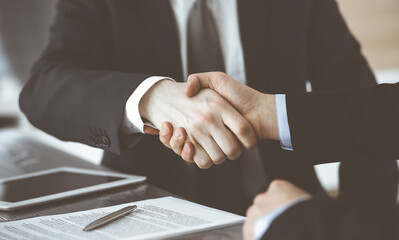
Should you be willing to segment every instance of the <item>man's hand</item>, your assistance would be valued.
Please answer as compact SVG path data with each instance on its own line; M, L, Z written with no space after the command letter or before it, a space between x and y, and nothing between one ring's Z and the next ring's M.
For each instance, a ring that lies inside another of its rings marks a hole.
M188 79L188 85L185 92L188 97L194 96L203 88L209 88L217 92L233 105L250 123L254 129L259 139L266 139L279 140L275 103L275 95L263 94L247 86L240 83L222 72L209 72L190 75ZM191 159L195 153L196 147L184 138L185 134L184 128L179 128L175 130L171 124L165 122L162 126L160 137L161 142L166 146L172 149L185 160Z
M193 74L188 77L188 85L186 91L186 96L191 97L198 93L202 88L210 88L218 93L234 106L250 123L253 127L259 139L279 140L275 103L275 99L274 95L264 94L253 89L237 81L226 74L221 72L209 72L207 73L203 73Z
M253 233L254 229L254 225L259 218L275 210L280 207L297 199L305 196L311 197L310 194L297 187L291 183L283 180L275 180L271 182L268 189L265 193L259 194L255 197L252 206L249 207L246 214L247 218L245 222L243 227L243 231L244 239L249 240L254 238Z
M163 122L167 122L171 123L171 127L180 127L186 130L182 132L176 131L174 133L176 139L186 139L192 143L191 147L195 148L195 154L184 160L194 162L201 168L208 168L213 164L221 164L226 158L235 159L241 155L241 146L237 138L245 148L250 150L255 148L257 143L256 135L249 122L240 114L224 99L214 91L209 89L202 91L194 97L188 98L184 94L187 84L165 80L157 83L144 95L140 102L139 107L141 116L153 124L160 129ZM178 146L174 146L174 151L180 154L182 150ZM162 129L160 134L162 137Z

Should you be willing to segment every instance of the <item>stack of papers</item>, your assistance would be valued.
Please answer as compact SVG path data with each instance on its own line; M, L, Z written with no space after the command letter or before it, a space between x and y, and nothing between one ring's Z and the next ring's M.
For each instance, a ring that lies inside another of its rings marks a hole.
M45 216L10 222L0 223L0 239L53 239L57 240L68 239L93 239L97 240L108 239L162 239L194 232L207 230L235 224L242 223L245 219L244 217L215 209L172 197L165 197L161 198L153 199L91 210L58 215ZM85 226L103 216L127 206L135 205L139 206L134 212L116 221L95 230L88 232L82 230Z

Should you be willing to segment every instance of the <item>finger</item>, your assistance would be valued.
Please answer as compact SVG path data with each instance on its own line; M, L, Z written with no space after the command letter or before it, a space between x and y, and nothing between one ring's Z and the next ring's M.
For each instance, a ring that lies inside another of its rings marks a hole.
M226 157L231 160L235 160L236 159L240 156L242 152L242 148L240 144L230 130L224 127L216 129L212 129L212 136L217 144L223 152Z
M191 142L187 141L184 146L182 151L181 156L185 161L190 162L194 162L194 158L195 150L194 146Z
M146 125L144 125L144 133L152 135L157 135L159 134L159 130L158 130Z
M215 141L212 136L207 136L205 140L204 138L197 139L198 141L211 159L213 164L218 165L222 164L226 159L226 157L224 153Z
M173 127L171 123L167 122L163 122L165 123L162 123L159 138L160 140L166 147L171 148L170 143L170 142L172 135L173 131Z
M203 169L207 169L211 167L212 165L212 161L210 157L207 152L203 149L201 145L197 144L194 144L195 149L195 153L193 159L199 168Z
M170 145L172 149L176 154L181 155L187 136L187 134L184 128L180 127L176 128L171 139L170 140Z
M211 162L217 165L221 164L225 161L226 157L223 152L214 140L209 130L208 126L212 125L214 130L219 131L219 129L215 126L222 126L223 128L223 123L221 118L218 120L212 116L206 118L212 118L212 121L208 120L206 124L202 127L194 123L190 128L189 126L190 132L189 131L191 141L194 145L195 149L194 160L197 164L201 163L206 166L210 165L205 161L210 158Z
M246 149L250 151L254 150L257 146L257 136L255 132L249 122L232 107L230 106L229 108L221 112L221 114L223 121L228 128L234 133L241 143L245 148Z

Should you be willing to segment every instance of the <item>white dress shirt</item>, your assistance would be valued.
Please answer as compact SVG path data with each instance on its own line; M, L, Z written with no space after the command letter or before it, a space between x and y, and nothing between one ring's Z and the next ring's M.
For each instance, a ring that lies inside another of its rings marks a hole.
M221 46L227 74L246 85L246 78L243 52L239 29L237 9L237 4L236 0L205 0L207 5L214 17L219 33L219 38L221 42ZM144 124L140 115L138 106L143 95L156 83L161 80L170 78L157 76L153 76L142 82L127 101L125 115L128 121L124 122L128 127L123 127L129 132L139 132L144 133ZM176 20L180 43L180 50L183 68L183 75L186 80L188 75L187 58L187 39L186 28L189 14L192 7L196 0L169 0L175 16Z
M211 11L215 20L218 29L225 65L225 70L227 74L246 85L246 78L244 58L239 28L237 2L236 0L204 0ZM127 101L125 109L125 116L123 129L128 132L135 133L144 133L144 124L141 118L139 110L139 104L141 99L144 95L153 85L161 80L167 79L173 81L173 79L162 76L152 76L143 81L136 89ZM187 58L187 42L186 27L190 11L196 0L169 0L175 16L176 20L180 43L180 50L183 67L183 75L186 79L188 75ZM291 141L285 103L285 95L276 95L276 104L278 125L282 149L292 150ZM277 215L271 213L263 217L260 223L256 225L258 234L266 232L270 224ZM267 224L261 224L268 218ZM280 214L284 211L279 209ZM289 205L285 209L293 205Z

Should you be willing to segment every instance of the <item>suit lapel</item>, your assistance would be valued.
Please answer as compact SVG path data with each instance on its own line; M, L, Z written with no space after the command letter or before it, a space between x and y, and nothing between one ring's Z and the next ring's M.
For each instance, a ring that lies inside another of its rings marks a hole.
M168 0L143 0L141 5L143 8L144 16L151 39L155 49L156 54L155 58L159 63L161 72L158 74L171 77L178 81L183 81L182 65L177 28L173 11Z
M240 31L243 48L246 70L247 84L252 87L260 91L266 92L269 79L270 71L272 67L272 57L270 53L271 35L271 21L270 17L271 13L272 0L261 0L257 1L237 0L238 12Z

